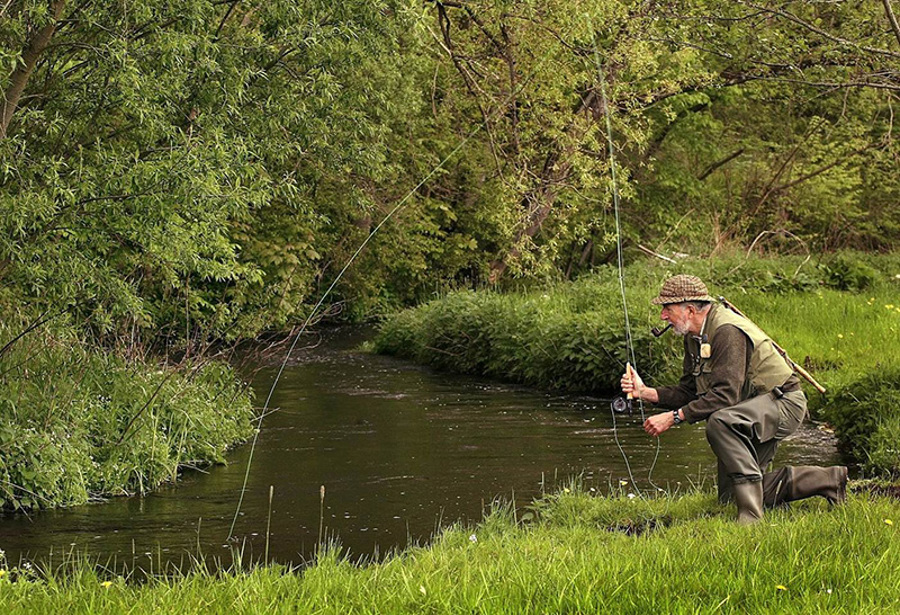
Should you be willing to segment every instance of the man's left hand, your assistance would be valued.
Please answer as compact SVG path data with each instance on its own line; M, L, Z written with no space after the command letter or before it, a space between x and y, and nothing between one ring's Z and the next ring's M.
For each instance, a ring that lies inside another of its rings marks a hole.
M643 425L645 431L652 436L658 436L670 428L674 423L674 417L671 411L653 415L647 418Z

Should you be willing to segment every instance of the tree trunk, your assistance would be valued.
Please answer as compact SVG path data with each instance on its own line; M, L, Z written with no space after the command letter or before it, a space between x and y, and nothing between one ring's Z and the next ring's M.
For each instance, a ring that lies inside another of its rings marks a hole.
M13 72L10 78L10 85L3 94L3 99L0 103L0 138L5 138L10 123L30 77L41 55L47 47L55 32L59 20L67 0L53 0L50 9L52 17L49 23L38 30L28 42L22 54L22 61Z
M541 173L539 186L524 197L522 201L527 213L522 223L522 227L515 235L512 249L492 262L490 266L489 281L492 285L497 282L508 267L508 263L521 255L521 242L527 237L533 237L540 229L543 223L553 209L561 186L569 176L572 168L572 160L577 152L577 144L588 130L590 125L573 120L565 130L570 143L565 146L558 144L556 148L548 154ZM575 112L576 117L584 112L590 112L595 120L603 112L598 109L599 98L591 91L582 100Z

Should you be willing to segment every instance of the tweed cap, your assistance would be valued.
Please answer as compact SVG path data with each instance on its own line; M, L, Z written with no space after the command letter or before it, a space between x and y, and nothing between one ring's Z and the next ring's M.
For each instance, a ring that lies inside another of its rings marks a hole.
M663 284L659 295L651 301L652 304L659 305L674 304L689 301L696 301L713 302L714 298L710 296L707 288L703 281L696 276L681 274L667 279Z

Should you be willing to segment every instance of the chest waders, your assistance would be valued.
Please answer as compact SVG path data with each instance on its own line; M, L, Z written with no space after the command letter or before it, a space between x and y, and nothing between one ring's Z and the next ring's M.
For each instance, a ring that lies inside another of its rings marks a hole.
M708 394L712 385L709 353L700 352L703 339L714 350L716 334L722 326L730 325L739 329L747 337L750 348L745 380L741 389L741 403L716 411L708 418L707 438L718 460L719 499L724 502L733 498L737 505L739 523L754 523L763 517L763 505L770 507L816 495L824 497L831 503L841 503L846 497L847 468L843 467L824 468L812 466L786 467L762 474L773 458L779 441L796 431L806 414L806 399L790 365L775 348L774 342L752 322L722 306L713 305L705 323L701 341L689 340L688 349L694 361L694 376L698 395Z

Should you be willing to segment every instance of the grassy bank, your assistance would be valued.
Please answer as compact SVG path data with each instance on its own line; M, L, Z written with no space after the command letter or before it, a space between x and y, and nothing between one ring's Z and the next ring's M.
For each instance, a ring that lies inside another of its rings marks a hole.
M176 478L181 467L220 462L226 449L252 433L250 396L226 364L198 362L178 367L165 367L142 360L129 361L82 344L69 335L35 331L17 341L0 356L0 507L7 509L48 508L78 504L97 498L146 491ZM0 348L25 328L7 321L0 325Z
M48 570L4 569L0 582L0 606L5 610L27 609L29 613L109 613L132 612L225 613L600 613L881 613L896 612L900 605L895 573L900 566L900 503L896 500L854 494L845 506L829 510L823 502L810 502L768 514L765 523L750 528L735 525L732 511L723 512L710 493L663 497L647 501L625 497L599 498L582 493L564 492L537 503L537 519L523 524L508 507L496 511L476 528L448 528L430 547L411 549L376 564L361 567L345 563L333 551L302 572L275 567L211 575L204 572L153 579L143 584L107 574L85 563Z
M773 337L830 390L825 398L808 389L813 411L834 425L845 449L871 472L900 473L900 409L900 346L896 342L900 328L900 257L844 254L816 264L801 258L750 259L737 258L683 263L676 266L648 260L626 270L627 299L638 369L652 386L676 381L680 368L680 339L670 333L657 341L648 330L658 323L658 308L648 304L666 277L681 272L694 273L709 281L712 293L725 295ZM454 293L389 318L372 347L378 352L397 355L439 368L500 378L546 388L614 394L626 360L625 327L617 270L608 268L572 283L506 293L487 291Z

